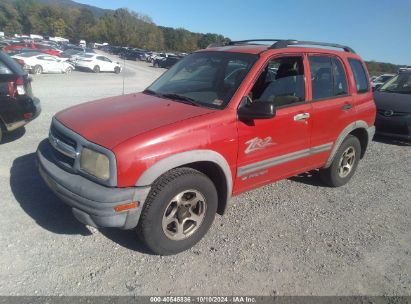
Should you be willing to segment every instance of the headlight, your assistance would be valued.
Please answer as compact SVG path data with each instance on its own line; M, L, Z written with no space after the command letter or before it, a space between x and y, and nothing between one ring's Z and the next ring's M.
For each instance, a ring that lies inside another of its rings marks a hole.
M100 179L104 180L108 180L110 177L110 171L109 160L107 156L87 148L83 148L81 153L80 164L80 168L84 171Z

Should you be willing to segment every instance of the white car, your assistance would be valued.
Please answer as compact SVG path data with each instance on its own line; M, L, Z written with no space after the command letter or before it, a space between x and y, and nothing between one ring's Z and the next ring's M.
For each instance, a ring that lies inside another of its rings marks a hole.
M51 73L63 73L70 74L74 70L74 66L64 60L57 57L42 53L32 52L24 53L12 56L23 68L34 74Z
M97 54L86 54L79 58L76 63L76 69L84 69L92 71L95 73L104 72L113 72L118 74L122 71L121 65L117 62L113 61L107 57Z

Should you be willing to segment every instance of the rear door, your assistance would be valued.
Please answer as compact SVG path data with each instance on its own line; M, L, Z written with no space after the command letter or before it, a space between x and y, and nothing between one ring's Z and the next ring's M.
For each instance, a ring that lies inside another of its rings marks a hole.
M310 155L310 161L314 166L319 167L323 165L327 160L334 144L336 140L341 133L353 120L355 116L355 109L353 101L353 97L349 89L347 77L347 67L341 59L336 56L321 54L309 54L308 58L309 60L310 71L312 110L312 148L320 147L324 148L322 152Z

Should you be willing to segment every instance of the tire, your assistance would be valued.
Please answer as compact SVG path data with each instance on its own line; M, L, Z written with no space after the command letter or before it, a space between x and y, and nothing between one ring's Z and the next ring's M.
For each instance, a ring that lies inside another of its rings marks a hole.
M93 69L94 74L95 73L99 73L100 72L100 68L97 64Z
M153 66L156 68L160 67L159 66L158 62L154 62Z
M73 70L73 68L72 67L68 67L65 71L65 74L71 74Z
M33 73L36 75L42 74L43 73L43 69L41 65L36 65L33 70Z
M345 185L351 178L355 172L359 162L361 153L361 147L360 142L356 136L348 135L339 147L329 168L320 169L320 177L323 182L328 185L332 187L339 187Z
M114 73L117 74L119 74L121 72L121 68L119 67L115 67L114 69Z
M156 180L150 192L144 205L137 229L137 233L139 237L153 253L160 255L169 255L178 253L188 249L195 245L206 233L212 224L217 210L218 198L216 189L213 183L207 176L196 170L189 168L177 168L169 171ZM178 227L182 228L182 233L178 233ZM192 203L190 207L190 199Z

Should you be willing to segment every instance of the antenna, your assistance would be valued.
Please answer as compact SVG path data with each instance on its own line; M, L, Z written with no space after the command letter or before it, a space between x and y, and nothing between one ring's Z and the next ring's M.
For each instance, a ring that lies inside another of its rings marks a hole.
M125 71L126 61L125 57L124 55L123 63L122 76L123 80L122 87L122 95L125 95L125 76L124 69Z

